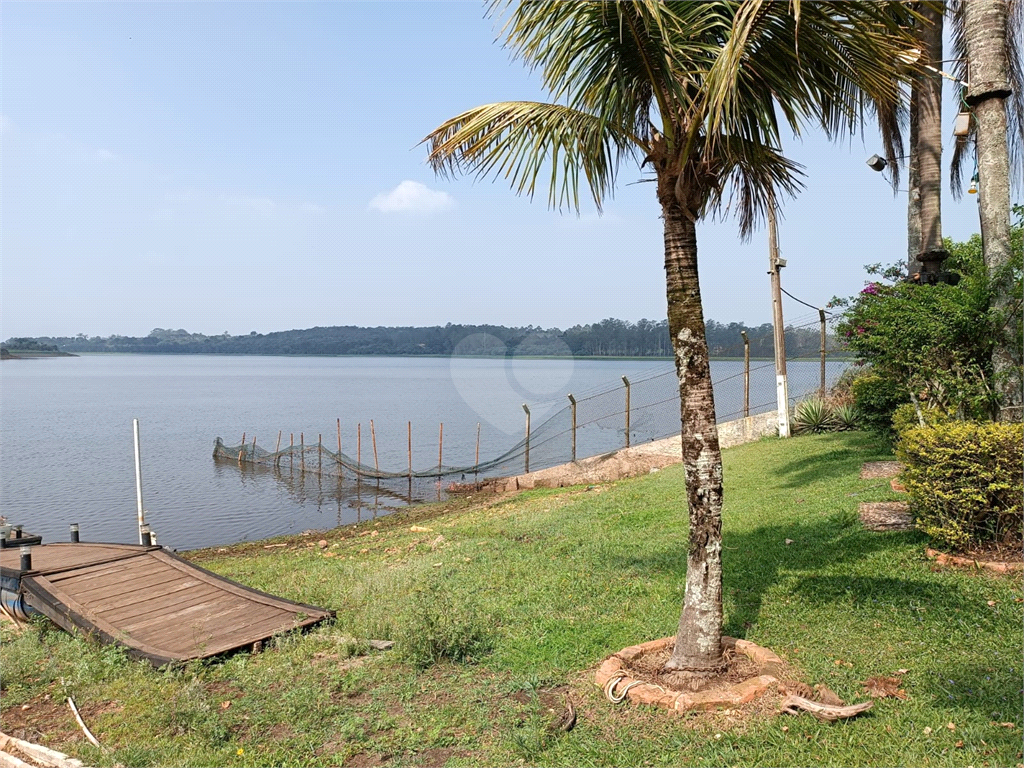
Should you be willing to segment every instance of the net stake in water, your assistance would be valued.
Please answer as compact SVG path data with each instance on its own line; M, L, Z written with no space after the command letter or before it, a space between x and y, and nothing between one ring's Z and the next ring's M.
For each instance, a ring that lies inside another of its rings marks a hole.
M375 432L375 428L373 420L370 420L371 436L375 466L375 471L377 474L377 486L379 487L380 483L379 470L378 456Z

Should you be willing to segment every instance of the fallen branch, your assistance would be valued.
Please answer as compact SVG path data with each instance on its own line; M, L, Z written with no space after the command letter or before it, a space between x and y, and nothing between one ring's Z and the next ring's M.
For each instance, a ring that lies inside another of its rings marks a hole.
M0 602L0 616L12 624L12 628L19 634L24 631L25 625L17 620L2 602Z
M83 720L72 698L69 695L67 702L72 711L77 722L81 728L89 742L98 748L102 748L99 742L86 725Z
M781 702L781 713L796 715L803 711L808 712L820 720L831 721L850 718L860 714L872 708L873 701L864 702L860 704L847 706L838 706L823 704L795 695L789 695Z

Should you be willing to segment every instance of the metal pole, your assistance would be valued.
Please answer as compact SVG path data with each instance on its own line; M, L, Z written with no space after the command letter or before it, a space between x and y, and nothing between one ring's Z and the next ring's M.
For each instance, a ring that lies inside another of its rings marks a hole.
M744 344L744 418L749 417L750 367L750 359L749 340L745 331L740 331Z
M631 437L630 432L630 410L631 412L630 400L631 394L630 383L627 377L624 374L621 378L625 386L625 447L630 447L630 441Z
M824 309L819 309L820 331L820 398L826 397L826 321Z
M527 405L524 403L522 407L526 414L526 426L525 449L525 472L529 473L530 436L530 411Z
M577 421L577 404L574 397L570 392L567 396L571 404L571 420L572 418L571 429L572 442L571 449L571 461L576 462L576 443Z
M73 543L79 543L80 539L80 535L79 524L75 523L70 525L70 541Z
M789 413L784 330L782 304L780 270L787 264L779 257L777 224L774 203L770 203L768 208L770 270L773 313L775 359L777 386L778 428L780 437L790 437Z
M137 493L137 514L139 530L139 535L140 545L142 542L142 529L145 523L145 516L143 502L141 461L140 434L140 427L138 418L133 420L135 465Z

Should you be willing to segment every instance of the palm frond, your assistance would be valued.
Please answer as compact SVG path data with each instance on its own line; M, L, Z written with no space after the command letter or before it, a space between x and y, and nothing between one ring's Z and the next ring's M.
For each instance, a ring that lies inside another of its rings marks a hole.
M546 168L550 176L548 198L550 207L580 209L579 191L581 175L589 187L596 206L600 210L604 197L612 193L617 167L622 159L645 146L641 139L597 116L562 105L536 102L502 102L475 107L443 123L420 142L429 145L428 161L436 173L446 176L468 172L479 177L505 177L516 192L533 197L540 177Z

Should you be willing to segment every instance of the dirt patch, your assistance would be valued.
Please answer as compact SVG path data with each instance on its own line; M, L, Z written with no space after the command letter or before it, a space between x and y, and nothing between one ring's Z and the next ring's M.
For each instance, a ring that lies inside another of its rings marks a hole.
M899 531L912 530L914 526L908 502L873 502L871 503L861 503L858 509L861 522L865 528L875 531Z
M386 765L391 757L387 755L380 755L363 752L360 752L349 758L344 764L345 768L375 768Z
M47 695L31 700L24 705L2 710L2 720L4 732L16 738L46 746L80 740L80 732L71 712L65 703L55 701Z
M997 573L1019 573L1024 570L1024 563L1021 558L1021 553L1019 549L1014 552L1011 560L982 559L988 557L1011 557L1004 548L995 547L987 550L982 549L967 555L957 555L939 552L930 548L925 548L926 556L933 560L937 565L945 567L955 567L982 570Z
M630 669L636 669L639 676L646 665L660 670L658 656L674 647L675 638L669 637L626 648L606 659L596 673L595 682L604 689L605 697L616 704L627 699L634 703L650 705L679 713L732 708L748 704L778 685L780 676L785 666L781 658L769 650L746 641L727 637L722 638L723 651L730 651L732 660L744 655L756 665L756 676L736 681L747 672L741 663L728 664L725 674L704 680L698 690L691 690L692 679L664 676L648 681L633 675ZM647 661L642 659L649 656L656 657ZM667 656L660 660L662 665Z
M677 688L676 682L677 674L662 672L663 667L671 655L672 647L667 646L660 650L637 657L624 665L622 670L633 678L643 682L681 691L690 689ZM710 691L729 687L760 675L762 671L761 665L742 653L738 653L733 649L726 649L723 656L728 666L724 672L702 683L697 690Z
M860 479L882 479L895 477L899 475L904 466L898 461L877 461L863 463L860 473Z

